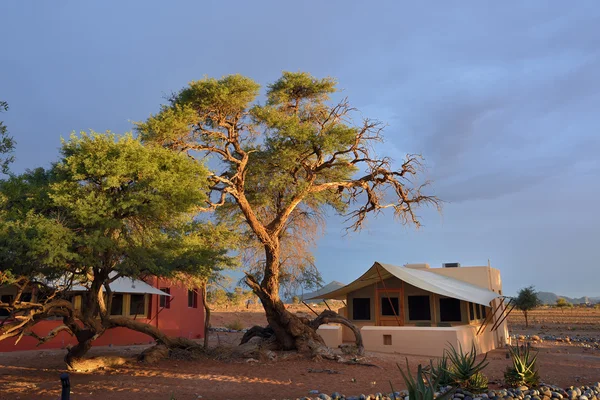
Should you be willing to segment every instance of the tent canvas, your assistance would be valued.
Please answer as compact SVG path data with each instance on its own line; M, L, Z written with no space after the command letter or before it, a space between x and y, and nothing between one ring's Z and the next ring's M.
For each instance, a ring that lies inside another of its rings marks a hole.
M391 277L395 277L409 284L430 292L449 297L486 306L490 306L490 301L502 296L495 292L457 279L442 275L423 269L416 269L375 262L371 268L356 280L347 285L342 288L326 293L319 294L319 298L328 299L345 299L347 294L354 291ZM314 298L307 298L308 301Z

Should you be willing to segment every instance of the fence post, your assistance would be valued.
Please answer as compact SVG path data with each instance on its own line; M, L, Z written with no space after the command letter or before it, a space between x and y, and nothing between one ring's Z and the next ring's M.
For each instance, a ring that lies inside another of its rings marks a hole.
M60 376L61 383L62 385L62 389L61 400L70 400L70 385L69 374L67 373L62 373Z

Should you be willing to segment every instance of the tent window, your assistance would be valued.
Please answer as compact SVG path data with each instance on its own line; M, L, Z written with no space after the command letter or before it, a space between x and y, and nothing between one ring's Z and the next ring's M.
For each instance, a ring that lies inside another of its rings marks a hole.
M399 301L398 297L381 297L381 316L399 316Z
M485 319L487 315L487 307L483 306L482 307L482 318Z
M482 306L478 304L476 306L476 311L477 319L481 319L481 310Z
M461 304L460 300L452 298L439 298L440 312L440 322L459 322L462 320L461 309Z
M426 321L431 320L430 299L429 295L422 295L420 296L408 296L408 308L409 320L416 321Z
M131 294L130 297L130 302L129 315L144 315L145 313L145 295L143 294Z
M160 295L160 302L159 306L162 308L170 309L170 296ZM169 294L170 294L170 288L160 288L161 291L166 293Z
M123 294L113 294L111 306L111 315L123 315Z
M353 320L371 320L370 309L370 298L354 298L352 303L353 307Z
M470 320L475 320L475 307L474 303L469 303L469 312Z

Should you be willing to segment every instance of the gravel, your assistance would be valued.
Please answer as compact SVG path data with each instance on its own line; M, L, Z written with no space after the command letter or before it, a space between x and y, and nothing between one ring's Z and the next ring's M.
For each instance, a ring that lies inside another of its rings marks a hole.
M551 385L543 384L534 389L523 386L516 388L512 388L493 390L486 393L475 394L459 389L458 388L451 398L453 400L559 400L563 399L568 400L600 400L600 382L585 386L574 386L564 389ZM317 395L317 397L308 397L298 398L295 400L410 400L406 390L393 393L389 393L363 394L351 396L346 396L337 392L330 394L321 393L317 390L312 390L307 394L312 395ZM440 390L441 394L447 392L451 387L445 387Z

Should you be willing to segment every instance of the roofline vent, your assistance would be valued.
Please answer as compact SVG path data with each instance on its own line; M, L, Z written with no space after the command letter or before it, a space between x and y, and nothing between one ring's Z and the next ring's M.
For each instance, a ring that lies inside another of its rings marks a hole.
M444 268L456 268L460 267L460 263L456 262L452 263L443 263L442 266Z

